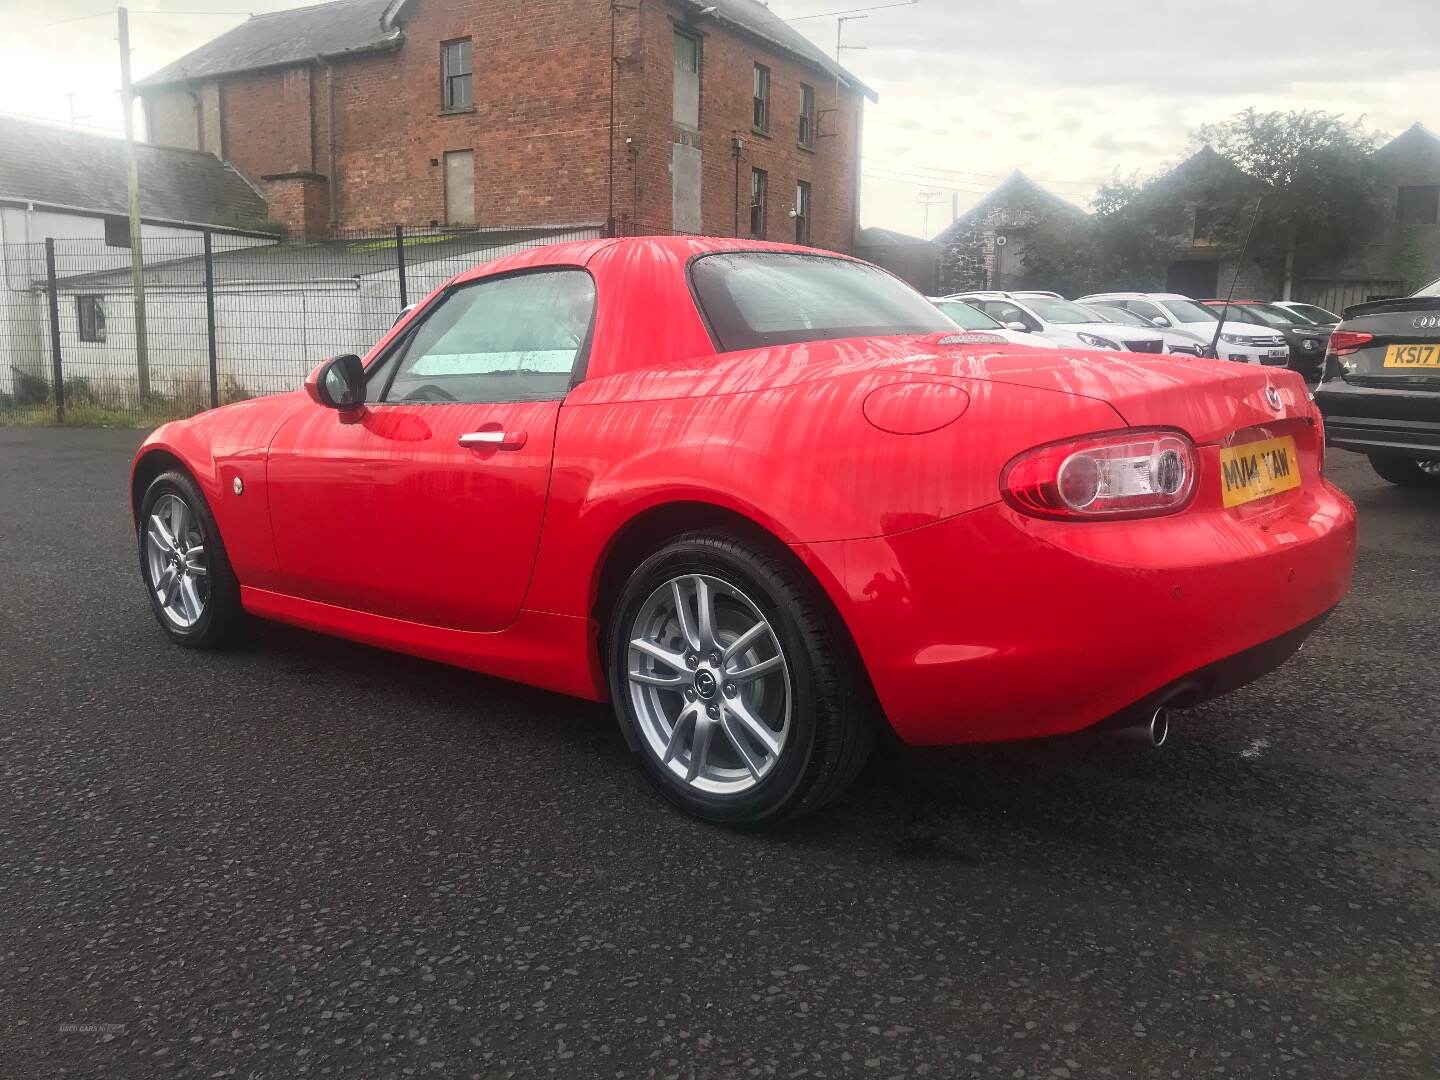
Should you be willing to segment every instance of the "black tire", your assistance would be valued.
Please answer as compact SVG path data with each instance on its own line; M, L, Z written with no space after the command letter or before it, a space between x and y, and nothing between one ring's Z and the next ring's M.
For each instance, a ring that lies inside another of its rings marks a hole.
M646 776L666 798L697 818L730 827L753 828L771 825L820 808L846 790L863 766L873 745L876 724L870 696L853 645L812 580L782 557L764 547L721 533L707 531L682 535L645 560L629 577L612 608L606 636L611 695L619 723ZM669 580L696 573L717 579L745 593L772 627L788 667L791 702L790 733L770 772L744 793L719 795L699 791L671 771L644 737L631 697L629 679L630 637L647 599Z
M1427 489L1440 489L1440 470L1426 471L1418 459L1388 455L1372 454L1369 459L1373 469L1381 478L1397 486Z
M188 648L205 650L223 647L233 640L243 621L238 582L231 566L218 528L205 499L191 477L179 470L162 473L149 486L141 503L137 533L137 545L142 581L153 612L161 627L174 642ZM168 495L180 499L189 510L204 547L207 582L203 610L190 626L179 625L165 610L153 581L147 549L147 528L157 503Z

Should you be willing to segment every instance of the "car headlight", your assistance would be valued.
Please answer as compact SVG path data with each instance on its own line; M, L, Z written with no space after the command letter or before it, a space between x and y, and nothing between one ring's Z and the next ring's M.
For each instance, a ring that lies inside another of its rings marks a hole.
M1221 340L1226 343L1233 345L1254 345L1251 340L1241 335L1227 334L1221 333Z
M1119 351L1121 347L1117 342L1100 336L1082 332L1077 332L1077 337L1085 343L1095 348Z

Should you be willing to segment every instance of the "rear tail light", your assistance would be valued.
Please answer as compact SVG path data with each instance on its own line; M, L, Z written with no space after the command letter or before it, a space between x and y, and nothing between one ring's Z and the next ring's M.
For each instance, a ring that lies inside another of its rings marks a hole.
M1054 519L1087 520L1158 516L1178 512L1190 503L1196 486L1197 456L1193 442L1180 432L1168 430L1130 430L1088 436L1043 446L1019 455L1006 466L1001 477L1002 494L1008 503L1025 514Z
M1368 332L1335 330L1331 333L1328 345L1329 354L1340 356L1353 353L1373 340L1374 335Z

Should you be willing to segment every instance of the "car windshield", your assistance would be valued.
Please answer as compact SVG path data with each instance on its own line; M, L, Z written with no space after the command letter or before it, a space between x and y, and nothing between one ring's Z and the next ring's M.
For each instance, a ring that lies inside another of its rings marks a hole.
M1225 321L1255 325L1266 326L1271 325L1258 312L1253 309L1254 305L1228 304L1217 304L1210 308L1218 313L1221 309L1225 309Z
M962 301L941 300L936 302L935 306L959 326L968 330L987 330L1002 329L1001 324L983 312Z
M702 256L692 264L691 275L698 301L722 350L728 351L851 337L941 333L952 332L956 324L925 298L889 274L868 264L827 256L778 252L739 252Z
M1163 302L1178 322L1184 323L1218 321L1218 317L1215 312L1204 306L1186 298L1165 299Z
M1089 304L1083 306L1094 313L1102 320L1115 323L1153 329L1153 325L1143 318L1135 313L1123 308L1105 305Z
M1254 304L1247 307L1271 327L1286 329L1301 325L1310 325L1308 321L1295 313L1269 304Z
M1092 323L1097 321L1094 313L1078 304L1063 300L1034 296L1026 296L1023 303L1042 319L1053 324L1075 324Z

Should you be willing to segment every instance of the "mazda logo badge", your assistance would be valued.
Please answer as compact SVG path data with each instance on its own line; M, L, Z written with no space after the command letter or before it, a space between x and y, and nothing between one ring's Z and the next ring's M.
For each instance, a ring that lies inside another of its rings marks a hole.
M1281 411L1283 407L1283 402L1279 391L1272 385L1266 387L1265 394L1266 401L1274 411Z
M1419 329L1440 328L1440 315L1425 315L1415 318L1412 324L1414 328Z

